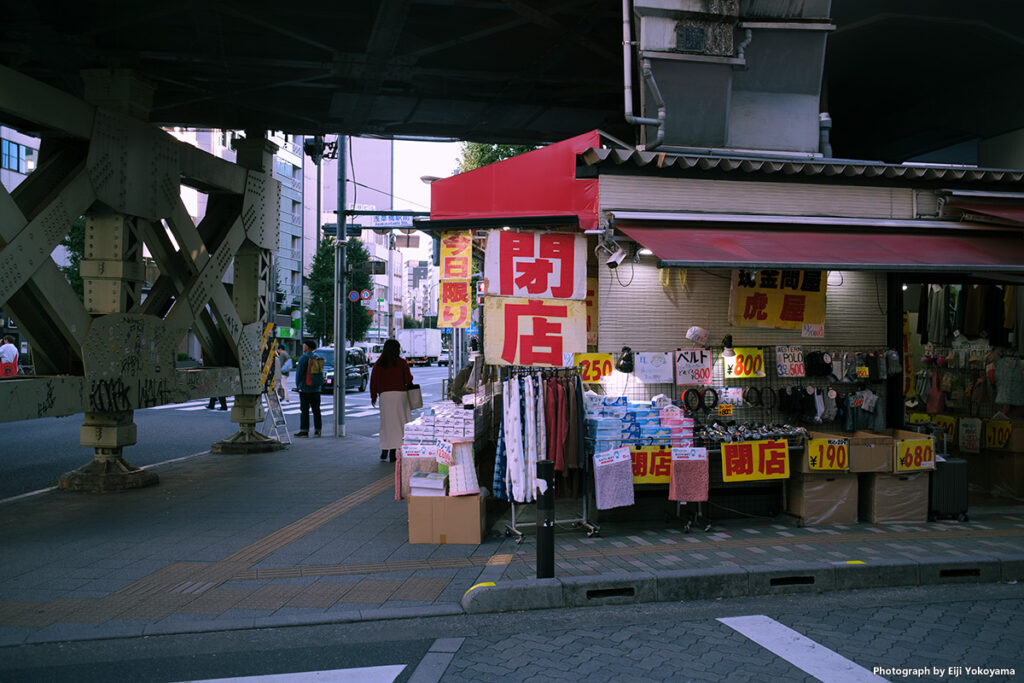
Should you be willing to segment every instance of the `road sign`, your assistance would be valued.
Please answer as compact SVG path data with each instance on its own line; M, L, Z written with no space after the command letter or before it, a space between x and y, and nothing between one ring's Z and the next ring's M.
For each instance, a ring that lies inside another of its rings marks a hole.
M349 292L348 297L351 301L355 302L359 301L360 295L358 291L354 290L353 290Z
M370 290L366 289L365 289L361 291L360 295L362 300L369 300L371 296L371 294Z

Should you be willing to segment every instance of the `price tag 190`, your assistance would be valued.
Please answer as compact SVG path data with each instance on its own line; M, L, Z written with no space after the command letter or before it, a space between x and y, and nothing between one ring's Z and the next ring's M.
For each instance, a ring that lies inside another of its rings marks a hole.
M809 469L817 471L840 471L847 470L849 466L849 442L845 439L830 439L820 438L808 440L806 456L808 460Z

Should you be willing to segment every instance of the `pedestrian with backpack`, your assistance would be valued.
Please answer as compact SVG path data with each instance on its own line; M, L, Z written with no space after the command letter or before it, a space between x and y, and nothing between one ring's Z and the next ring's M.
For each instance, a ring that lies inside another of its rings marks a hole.
M2 343L0 343L0 376L14 376L18 374L18 351L11 336L5 335L2 339Z
M314 353L316 346L315 342L311 340L303 340L303 353L298 362L296 374L296 387L299 393L300 401L300 430L295 433L295 437L309 437L309 412L313 411L314 437L321 437L322 423L320 402L323 383L324 359Z

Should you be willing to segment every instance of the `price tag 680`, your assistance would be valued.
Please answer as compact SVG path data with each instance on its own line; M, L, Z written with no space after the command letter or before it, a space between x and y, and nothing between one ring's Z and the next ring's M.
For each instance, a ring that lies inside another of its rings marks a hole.
M898 450L897 471L928 469L934 469L934 459L932 439L906 439L898 442Z
M611 374L613 369L613 359L611 354L586 353L586 354L575 354L575 365L580 368L582 382L587 383L599 383L602 378Z

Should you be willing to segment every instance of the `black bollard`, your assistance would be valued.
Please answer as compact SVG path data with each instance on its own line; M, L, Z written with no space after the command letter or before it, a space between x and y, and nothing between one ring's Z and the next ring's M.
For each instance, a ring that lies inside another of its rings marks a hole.
M554 479L554 462L550 460L537 461L537 478L547 483L546 490L538 495L537 506L537 578L554 578L554 530L555 520L553 483Z

